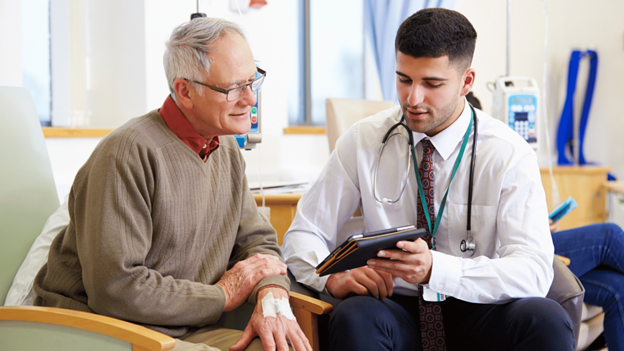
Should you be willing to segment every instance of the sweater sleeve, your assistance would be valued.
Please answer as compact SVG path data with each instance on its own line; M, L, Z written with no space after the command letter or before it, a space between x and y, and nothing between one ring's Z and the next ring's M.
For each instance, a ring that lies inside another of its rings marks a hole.
M155 190L153 168L149 166L156 161L146 147L142 150L125 144L132 137L126 137L100 146L79 174L73 190L74 194L69 204L76 230L76 243L85 291L88 296L88 307L96 313L144 324L159 326L181 326L214 324L223 312L225 297L222 287L197 282L187 279L176 279L172 275L149 268L145 262L153 242L152 200Z

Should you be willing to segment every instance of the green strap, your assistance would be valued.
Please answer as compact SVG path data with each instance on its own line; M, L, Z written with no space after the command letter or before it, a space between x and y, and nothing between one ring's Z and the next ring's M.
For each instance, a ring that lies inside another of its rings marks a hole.
M471 110L471 115L472 117L463 139L462 145L458 156L454 166L450 182L441 203L436 220L435 227L431 230L431 221L429 213L429 207L427 206L421 179L418 169L419 168L415 157L415 150L414 145L411 145L412 157L417 180L418 182L418 188L421 202L432 240L432 249L435 249L435 243L434 238L444 210L447 197L450 187L460 163L464 153L472 126L474 117Z

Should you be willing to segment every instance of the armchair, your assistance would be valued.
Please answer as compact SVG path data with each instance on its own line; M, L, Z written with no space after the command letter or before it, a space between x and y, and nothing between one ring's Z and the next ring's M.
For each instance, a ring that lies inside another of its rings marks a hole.
M389 101L374 101L355 99L348 99L328 98L326 101L326 130L328 138L330 154L333 150L337 140L352 124L365 117L370 116L379 112L397 105L397 103Z
M2 240L0 247L0 301L3 305L17 271L34 241L41 232L48 217L59 207L59 203L47 150L32 98L25 88L0 87L0 148L0 236ZM169 336L129 322L95 314L58 308L23 306L1 306L0 311L0 349L21 350L131 350L136 351L155 350L171 350L175 345L175 340ZM332 305L292 292L290 299L294 312L304 332L313 345L317 315L329 313ZM223 326L228 327L241 322L242 318L232 318L225 313L222 319ZM319 350L317 340L315 350Z

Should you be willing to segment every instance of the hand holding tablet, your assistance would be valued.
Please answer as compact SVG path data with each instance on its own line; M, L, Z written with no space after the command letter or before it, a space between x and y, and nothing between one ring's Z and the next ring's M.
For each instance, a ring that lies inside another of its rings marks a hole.
M377 252L381 250L397 249L396 243L403 240L409 241L413 241L424 236L427 232L423 229L417 229L413 225L398 227L367 233L352 236L339 246L326 258L316 268L316 273L322 276L367 265L368 260L372 258L377 258Z

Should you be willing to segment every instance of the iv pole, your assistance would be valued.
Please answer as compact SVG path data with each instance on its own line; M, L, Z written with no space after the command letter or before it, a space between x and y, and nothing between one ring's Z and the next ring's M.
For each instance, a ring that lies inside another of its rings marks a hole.
M507 48L506 57L506 77L510 76L510 68L511 46L511 12L512 0L508 0L507 3L507 31L506 50Z
M196 0L196 8L197 12L192 14L191 13L190 19L192 20L196 18L207 17L205 13L200 13L199 10L199 0Z

